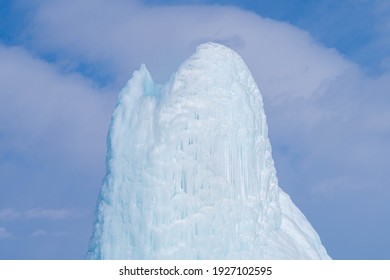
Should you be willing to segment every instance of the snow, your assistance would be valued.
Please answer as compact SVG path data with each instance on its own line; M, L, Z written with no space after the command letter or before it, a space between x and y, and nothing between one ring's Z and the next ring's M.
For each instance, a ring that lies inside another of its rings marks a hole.
M93 235L90 240L88 258L93 259L329 259L317 233L285 192L278 186L261 94L247 66L239 55L225 46L213 43L199 45L194 55L184 62L168 82L163 85L155 84L145 66L136 71L120 94L112 117L107 144L106 174L98 200Z

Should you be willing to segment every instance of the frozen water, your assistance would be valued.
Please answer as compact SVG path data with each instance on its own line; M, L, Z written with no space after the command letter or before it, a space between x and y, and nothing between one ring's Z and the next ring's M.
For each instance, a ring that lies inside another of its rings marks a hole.
M213 43L199 45L194 54L182 64L179 69L165 85L155 84L145 66L136 71L120 94L113 114L108 136L106 167L107 171L99 197L93 234L89 246L88 258L95 259L329 259L318 235L304 216L287 195L278 186L261 94L249 70L239 55L227 47Z

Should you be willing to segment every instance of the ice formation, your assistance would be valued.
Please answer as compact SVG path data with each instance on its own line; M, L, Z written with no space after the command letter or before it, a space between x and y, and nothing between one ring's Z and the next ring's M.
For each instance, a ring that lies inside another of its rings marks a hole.
M279 188L272 156L262 98L257 86L247 66L239 55L227 47L213 43L201 44L195 53L181 65L179 69L165 85L155 84L145 66L136 71L119 95L109 130L105 177L98 201L93 235L90 240L88 258L93 259L329 259L317 233L285 192Z

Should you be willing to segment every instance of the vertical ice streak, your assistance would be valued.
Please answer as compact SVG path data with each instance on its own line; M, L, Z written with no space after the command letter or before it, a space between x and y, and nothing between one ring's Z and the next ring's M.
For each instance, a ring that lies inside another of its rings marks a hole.
M261 94L248 68L239 55L227 47L213 43L201 44L192 56L184 62L168 82L161 86L154 83L145 66L135 73L119 96L109 131L106 165L107 171L99 197L93 236L90 240L88 258L97 259L325 259L329 258L317 234L303 215L290 199L278 186Z

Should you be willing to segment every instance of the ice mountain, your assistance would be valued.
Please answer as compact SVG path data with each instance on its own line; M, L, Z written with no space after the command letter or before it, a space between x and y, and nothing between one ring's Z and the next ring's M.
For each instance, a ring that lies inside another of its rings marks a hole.
M262 98L257 86L247 66L239 55L225 46L213 43L201 44L191 57L185 61L165 85L155 84L145 66L136 71L119 95L109 130L105 177L98 200L94 230L89 246L88 258L93 259L325 259L329 258L315 230L285 192L279 188L272 156Z

